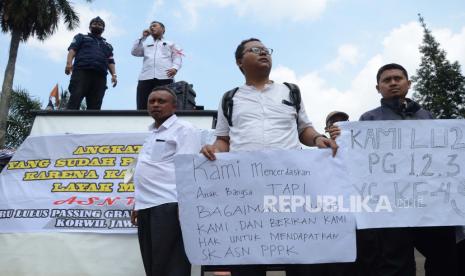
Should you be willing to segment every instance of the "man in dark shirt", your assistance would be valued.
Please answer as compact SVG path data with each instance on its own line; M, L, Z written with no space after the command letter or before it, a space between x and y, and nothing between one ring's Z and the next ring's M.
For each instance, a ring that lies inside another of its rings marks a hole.
M414 246L426 257L425 270L427 276L440 275L456 275L455 227L442 227L435 227L386 228L357 230L357 267L360 275L382 275L415 276ZM433 119L431 113L425 110L416 102L406 97L411 84L406 70L400 64L385 64L378 70L376 88L382 97L380 106L363 114L359 121L384 120L400 120Z
M117 83L115 68L115 63L113 57L113 47L101 36L105 27L105 23L99 16L90 21L89 27L90 31L87 35L81 34L77 34L74 38L68 49L67 61L66 63L65 74L69 75L72 72L70 83L69 85L70 97L67 108L76 110L80 108L81 101L86 98L87 109L100 110L105 92L106 88L106 80L107 70L111 72L113 87L115 87Z

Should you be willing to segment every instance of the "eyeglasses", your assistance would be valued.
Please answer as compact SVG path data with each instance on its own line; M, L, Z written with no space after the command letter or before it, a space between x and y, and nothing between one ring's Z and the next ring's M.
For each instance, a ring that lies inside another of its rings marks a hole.
M252 47L248 49L244 52L251 52L255 54L259 55L263 53L265 53L267 55L272 55L273 51L273 49L269 48L256 47Z

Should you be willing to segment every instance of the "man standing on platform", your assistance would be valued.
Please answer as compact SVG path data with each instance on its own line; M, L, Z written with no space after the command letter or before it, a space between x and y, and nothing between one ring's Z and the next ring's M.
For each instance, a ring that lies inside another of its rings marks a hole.
M142 32L142 37L136 40L131 51L132 55L139 57L143 57L143 66L139 78L137 89L137 110L142 110L147 108L147 102L148 96L154 87L170 84L174 82L174 77L182 66L182 50L172 42L164 40L165 26L161 22L153 21L150 25L149 29Z
M90 31L87 35L81 34L76 35L73 40L68 49L67 61L66 63L65 74L69 75L72 72L69 88L70 94L70 98L66 109L78 110L83 99L86 98L87 109L96 110L100 110L107 85L107 71L110 71L113 88L117 83L117 78L115 68L115 62L113 56L113 47L101 36L105 28L105 23L99 16L90 21L89 27Z

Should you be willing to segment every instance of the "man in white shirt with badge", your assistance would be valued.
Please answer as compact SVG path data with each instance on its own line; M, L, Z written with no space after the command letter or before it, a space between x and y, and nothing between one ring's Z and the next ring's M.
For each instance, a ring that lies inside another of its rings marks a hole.
M143 110L147 108L147 100L149 95L153 88L173 83L174 77L182 66L182 50L174 43L164 39L165 27L163 23L154 20L150 25L149 29L144 30L141 38L137 39L134 44L131 52L133 56L139 57L143 57L143 66L139 78L137 89L137 110Z
M159 87L153 90L149 96L147 108L149 113L153 118L155 122L150 126L151 134L146 140L139 154L134 176L135 192L135 205L131 217L132 223L138 226L138 233L140 248L146 274L152 276L181 276L190 275L191 266L185 253L179 221L175 175L174 156L180 154L197 154L200 149L200 139L199 132L189 123L179 119L175 116L176 104L176 93L169 88Z

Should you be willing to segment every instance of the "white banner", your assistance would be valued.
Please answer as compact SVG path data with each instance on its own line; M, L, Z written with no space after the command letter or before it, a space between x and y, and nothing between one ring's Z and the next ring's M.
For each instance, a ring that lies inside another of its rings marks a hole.
M29 137L18 150L14 157L0 175L0 232L34 232L51 231L74 232L129 233L135 233L135 228L130 222L130 214L134 201L133 193L134 189L133 183L123 184L124 171L137 155L148 133L113 133L111 134L74 135L41 136Z
M330 150L304 150L300 151L280 151L233 153L219 153L216 161L206 160L203 156L187 155L178 156L175 160L181 223L186 251L190 261L194 264L212 265L229 264L305 263L342 262L354 261L356 252L355 245L355 222L350 214L333 212L331 208L323 210L318 207L322 201L333 201L328 205L334 205L334 187L347 185L350 190L350 183L346 181L346 173L340 159L332 158Z
M340 147L338 154L348 167L353 188L353 191L343 191L357 194L365 199L364 206L372 210L373 205L378 204L381 198L384 202L389 201L393 212L376 212L364 211L356 213L357 228L465 225L465 120L416 120L414 121L374 121L341 123L342 135L337 140Z
M223 179L194 183L188 188L189 179L180 178L182 190L187 189L192 197L192 206L197 206L198 200L196 187L210 187L214 182L221 191L211 190L222 197L219 203L245 201L250 197L224 196L226 185L239 185L241 191L249 186L259 190L253 190L252 203L264 203L264 195L270 195L268 203L277 200L275 205L278 210L291 200L296 207L303 201L305 205L313 205L301 195L321 195L320 201L331 201L349 213L355 213L358 228L458 225L465 225L465 120L418 120L407 121L350 122L342 125L343 133L337 140L340 146L336 158L316 158L321 154L329 155L329 151L310 151L244 154L248 159L220 154L221 158L234 158L249 167L251 161L262 162L264 167L287 168L267 171L265 177L253 178L249 169L242 173L238 183ZM124 171L140 149L146 133L114 133L110 134L45 136L28 138L20 148L0 176L0 232L32 232L51 231L117 233L135 233L129 217L133 202L133 183L123 184ZM279 175L288 172L292 175L292 168L308 168L314 174L298 175L295 179L287 175ZM279 194L270 194L270 187L279 188L270 184L287 184L288 189ZM287 198L285 193L302 186L302 182L306 184L305 194L294 190L293 198ZM267 218L271 213L261 213L260 217ZM313 216L317 212L304 210ZM208 177L215 178L214 170ZM212 138L205 133L204 140ZM209 218L201 218L205 224ZM319 190L308 190L310 186ZM214 162L206 162L213 167ZM313 198L313 204L319 200ZM199 211L191 208L194 213ZM308 260L318 262L322 260Z

